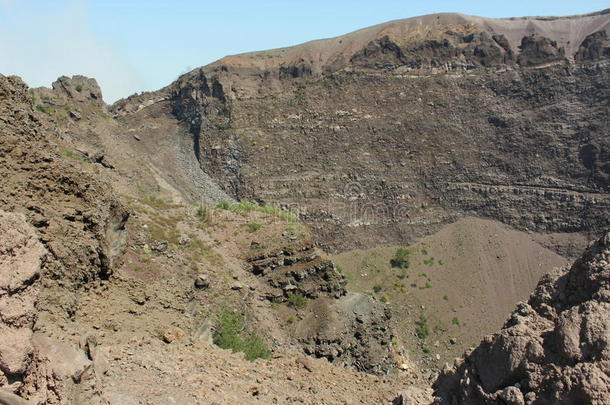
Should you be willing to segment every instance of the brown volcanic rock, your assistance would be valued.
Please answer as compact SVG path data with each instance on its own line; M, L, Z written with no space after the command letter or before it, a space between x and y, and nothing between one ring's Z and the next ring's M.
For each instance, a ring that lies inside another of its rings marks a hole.
M76 166L61 158L45 132L28 98L26 85L19 78L0 76L0 115L4 118L0 124L0 174L4 180L0 185L0 208L9 211L22 211L30 223L36 228L41 240L52 255L45 267L57 278L62 277L64 282L72 281L77 285L101 278L108 278L112 272L113 261L119 250L124 236L124 226L129 214L104 185L86 175Z
M46 321L47 328L57 325L60 320L69 319L78 308L78 293L80 289L87 289L111 277L125 238L125 226L129 213L107 186L95 180L75 163L62 158L53 142L53 135L43 128L40 115L33 110L26 86L19 78L0 76L0 176L3 180L0 184L0 288L0 367L4 377L0 377L0 388L46 404L69 403L71 377L59 376L44 354L31 340L33 330L39 330ZM90 82L87 88L92 99L96 89Z
M559 61L565 58L565 49L557 47L557 42L545 37L538 35L524 36L520 46L521 53L518 59L518 63L524 66L532 66Z
M610 231L591 246L571 268L558 270L543 277L527 304L521 303L500 332L487 338L463 360L443 372L434 385L437 404L524 404L583 403L599 405L610 403Z
M124 121L147 115L189 131L197 164L234 199L250 199L292 208L311 226L324 247L335 251L411 242L467 215L494 219L522 230L585 235L609 225L610 194L606 103L610 71L598 40L583 42L591 34L608 31L610 16L606 11L585 16L490 19L454 14L441 14L391 22L338 37L287 48L231 56L181 76L175 83L157 92L134 96L117 103L110 109ZM602 59L578 57L575 64L572 59L581 44ZM133 135L143 140L152 132L147 127L133 128ZM163 138L157 142L181 143L182 135L173 140Z
M35 306L39 289L39 281L42 265L47 254L46 250L38 240L34 228L26 222L24 216L0 211L0 335L0 386L4 384L1 381L5 377L13 378L23 373L29 364L33 351L31 340L32 333L31 329L36 318Z
M589 35L582 43L574 58L578 61L593 61L610 57L610 42L607 31L602 30Z

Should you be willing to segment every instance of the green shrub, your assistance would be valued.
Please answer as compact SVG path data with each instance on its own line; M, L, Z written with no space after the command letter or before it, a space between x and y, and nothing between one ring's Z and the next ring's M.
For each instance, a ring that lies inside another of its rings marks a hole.
M70 149L64 149L63 152L64 155L69 158L82 161L83 160L82 155L81 155L74 151Z
M308 301L308 298L303 295L302 294L297 292L297 293L292 294L288 297L288 301L289 305L293 306L293 307L298 309L303 308L307 305Z
M82 84L77 84L75 87L76 91L80 93L83 89L83 88Z
M408 269L410 264L409 259L412 253L410 249L406 248L400 248L396 250L394 257L390 261L391 267L399 268Z
M290 324L292 324L296 322L297 320L297 318L293 315L292 315L288 317L287 322Z
M448 301L449 300L447 295L444 295L443 298L443 300Z
M457 317L453 317L455 318L452 318L451 323L457 326L460 326L460 322L458 318Z
M196 216L200 217L201 218L207 217L209 215L209 211L208 207L203 205L199 205L196 212Z
M388 301L388 299L385 295L381 297L380 300L383 303L387 303Z
M198 207L195 215L200 219L202 223L210 225L212 221L212 212L210 208L206 206L202 205L199 205Z
M221 210L228 210L240 213L247 213L255 211L275 216L284 221L293 223L298 221L298 217L294 214L288 211L284 211L272 206L260 205L257 202L249 200L243 200L236 204L231 204L227 201L223 201L217 204L215 208Z
M234 352L243 352L247 360L251 361L260 358L270 358L270 352L262 338L255 333L248 333L244 332L244 318L242 314L225 309L221 313L219 318L218 325L213 337L213 340L216 345L224 349L230 349Z
M376 293L378 293L382 291L383 290L383 286L379 284L377 284L373 286L373 291Z
M220 201L215 207L216 209L223 210L228 210L230 207L231 206L229 202L225 201Z
M250 232L254 232L260 229L262 225L261 223L255 221L248 224L247 223L248 231Z
M45 105L39 104L34 107L39 111L46 114L52 114L50 113L54 110L52 108L44 106Z
M427 338L429 334L428 321L427 317L426 316L422 314L419 319L416 323L417 327L416 329L416 333L417 337L423 340L423 339Z

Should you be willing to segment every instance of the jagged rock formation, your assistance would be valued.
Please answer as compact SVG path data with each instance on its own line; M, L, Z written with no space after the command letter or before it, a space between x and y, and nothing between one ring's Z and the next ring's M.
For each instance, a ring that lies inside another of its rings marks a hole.
M519 228L539 232L584 233L608 226L610 168L606 100L610 81L606 39L610 14L606 11L584 16L553 18L489 19L455 14L441 14L391 22L334 38L281 49L227 57L180 77L176 82L157 92L137 95L116 103L110 110L124 120L150 113L159 119L176 119L191 133L198 163L226 192L237 199L250 198L291 208L312 226L325 247L337 250L409 242L465 215L489 217ZM148 128L135 134L147 135Z
M318 298L321 294L335 298L338 298L346 294L345 286L346 280L336 271L332 262L318 253L310 241L296 246L285 248L275 252L268 252L252 256L248 260L252 266L252 273L263 278L272 289L269 299L275 302L285 301L289 295L298 293L309 298Z
M42 264L46 257L47 251L38 240L32 226L26 222L23 216L0 211L0 334L3 338L0 344L0 385L7 385L10 379L14 379L24 374L33 356L33 349L31 341L33 324L36 318L35 304L37 300Z
M600 405L610 403L610 267L610 232L606 232L604 236L589 248L579 260L569 269L560 269L543 277L527 303L520 303L515 311L500 332L487 338L463 360L443 372L434 385L437 404L494 404L529 405L567 403Z
M360 294L348 293L345 288L346 280L335 268L334 263L315 249L311 242L306 241L297 245L278 250L255 254L248 259L252 273L264 281L270 288L262 293L270 300L276 303L285 302L292 296L297 294L312 300L307 309L295 323L292 333L299 342L306 354L346 366L351 366L360 371L383 375L389 373L396 365L395 355L391 343L393 335L389 325L390 311L384 305L370 297Z
M77 373L65 373L49 364L44 350L31 333L37 329L41 319L68 319L74 315L78 289L87 288L111 276L125 237L125 223L129 215L127 209L117 201L107 187L86 175L62 158L46 135L29 99L26 86L19 78L0 76L0 176L4 179L0 184L0 210L11 212L2 216L3 240L0 244L0 277L3 281L0 314L3 342L10 342L11 351L1 350L0 389L34 397L42 403L68 403L70 396L69 387ZM89 88L92 98L96 89Z

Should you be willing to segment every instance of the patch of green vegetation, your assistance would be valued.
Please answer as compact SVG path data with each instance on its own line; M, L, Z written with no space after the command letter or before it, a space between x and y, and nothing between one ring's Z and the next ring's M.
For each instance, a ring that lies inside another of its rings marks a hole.
M426 339L429 335L428 319L427 318L424 314L421 314L419 319L416 323L417 327L416 328L416 334L419 339Z
M374 293L378 293L382 291L383 290L383 286L381 284L377 284L373 286L373 289Z
M290 315L287 320L287 323L292 324L296 322L297 320L296 316L294 315Z
M215 208L221 210L227 210L243 214L253 212L255 211L274 216L286 222L298 222L298 217L294 214L288 211L285 211L273 206L261 205L254 201L247 200L243 200L236 204L231 204L225 201L220 202Z
M390 261L391 266L397 268L408 269L410 265L409 259L412 253L410 249L406 248L400 248L396 250L396 251L393 257Z
M83 160L82 156L73 150L71 149L65 149L62 151L65 156L71 159L82 161Z
M388 299L385 295L380 297L380 301L383 303L387 303L388 301Z
M427 281L423 287L419 287L420 290L432 288L432 285L428 282Z
M300 293L297 292L288 296L288 303L295 308L299 309L304 308L307 304L309 300L309 299Z
M81 91L82 93L83 88L82 84L77 84L75 87L76 91L80 93Z
M214 265L219 266L223 264L222 258L200 239L194 234L190 234L191 241L190 245L186 248L189 253L189 257L192 262L200 262L201 260L205 260Z
M227 210L229 209L231 205L229 202L225 201L220 201L215 207L215 209L222 210Z
M337 264L335 264L335 269L340 273L342 273L343 270L341 266Z
M422 255L428 255L428 251L424 248L423 247L420 251Z
M444 295L443 298L443 300L448 301L449 299L447 295Z
M247 360L252 361L258 358L269 358L271 353L262 338L254 332L248 333L244 332L245 326L245 320L243 314L225 309L221 313L218 320L218 325L213 337L213 340L216 345L224 349L230 349L234 352L243 352Z
M133 264L129 264L129 268L133 271L137 272L142 270L142 268L141 267L137 265L132 263Z
M432 353L431 352L431 350L427 347L423 347L422 349L423 353L428 354Z
M199 205L197 208L196 215L198 217L204 219L209 217L210 215L210 211L209 207L203 205Z
M149 235L149 242L159 242L166 241L171 244L177 245L180 237L180 233L177 227L178 222L180 222L181 218L180 216L167 216L157 215L152 218L152 222L147 222L147 231Z
M434 257L430 257L430 258L423 260L423 264L430 266L432 266L434 263L434 259L435 261Z
M442 266L443 264L444 266L444 264L443 260L438 260L438 264Z
M458 318L457 317L453 317L451 321L452 324L458 326L460 326L460 322Z
M146 196L140 200L143 203L153 208L160 210L166 210L168 209L177 207L178 205L165 202L164 200L155 196Z
M51 108L43 105L41 104L37 104L35 107L38 111L49 115L55 110Z
M262 224L258 222L255 221L248 224L247 223L248 232L255 232L261 228Z

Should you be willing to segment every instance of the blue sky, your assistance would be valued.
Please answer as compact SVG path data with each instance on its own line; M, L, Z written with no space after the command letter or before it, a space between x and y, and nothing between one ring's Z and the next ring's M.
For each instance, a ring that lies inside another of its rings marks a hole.
M336 36L361 28L390 20L438 12L458 12L489 17L504 17L530 15L564 15L586 13L610 7L608 0L574 1L519 0L507 1L449 1L439 0L417 1L374 0L328 1L316 0L300 1L225 1L89 0L0 0L0 73L20 75L31 87L48 86L60 75L82 74L97 78L107 103L140 91L155 90L172 82L180 74L229 54L294 45L314 39Z

